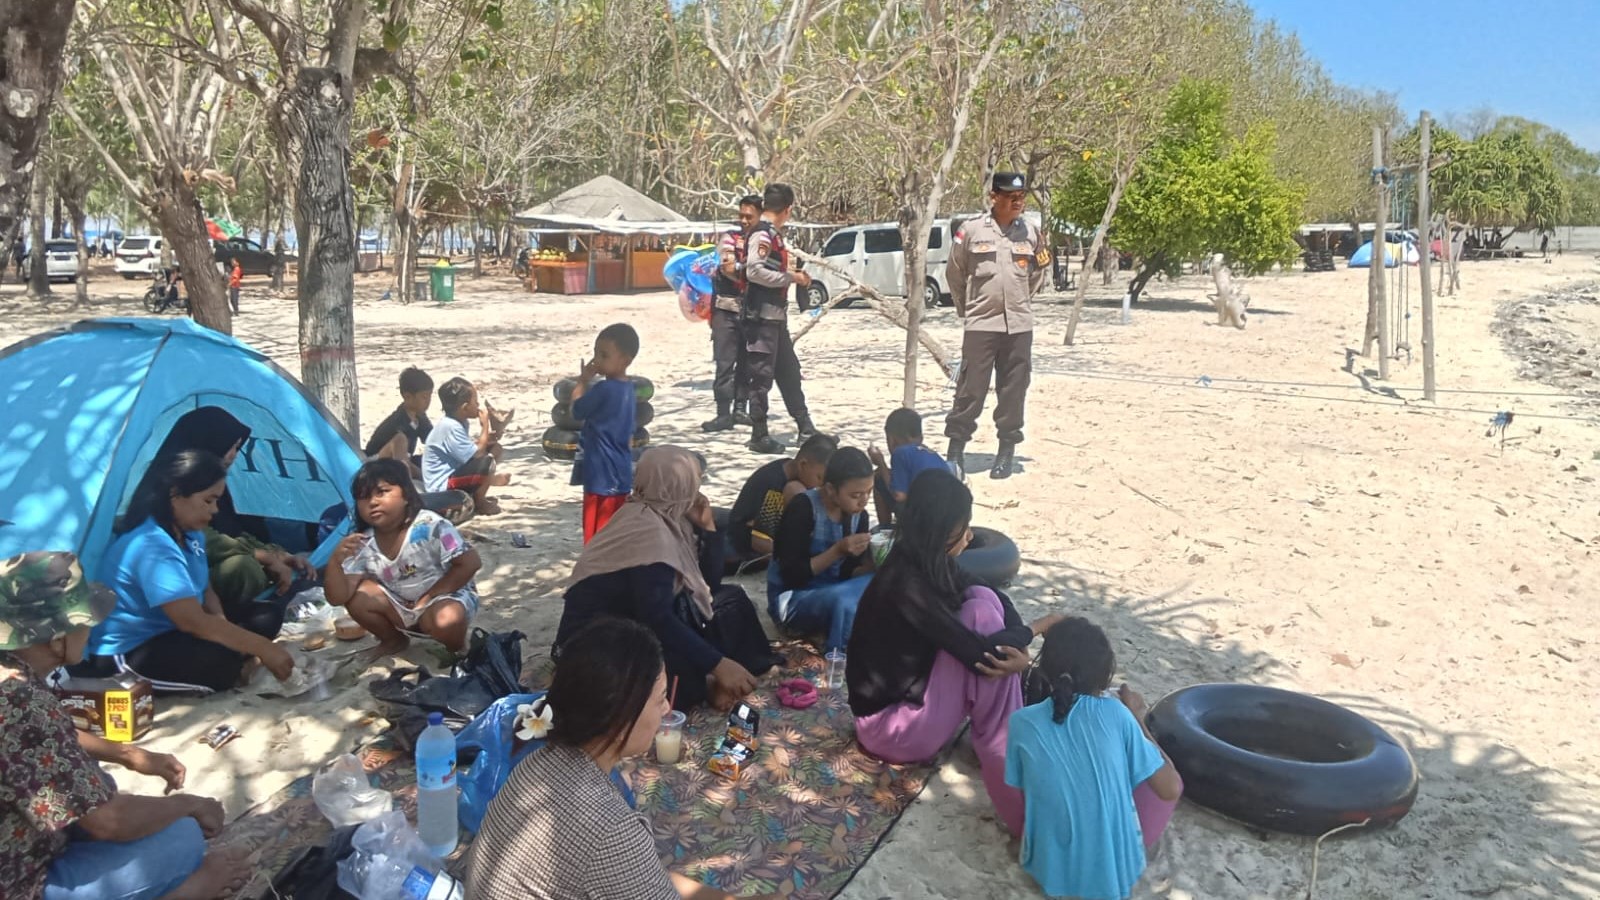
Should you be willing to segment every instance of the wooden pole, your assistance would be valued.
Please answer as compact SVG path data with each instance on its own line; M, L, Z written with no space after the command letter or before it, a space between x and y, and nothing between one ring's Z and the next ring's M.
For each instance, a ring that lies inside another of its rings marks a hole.
M1380 380L1388 380L1391 349L1385 283L1387 263L1386 220L1387 212L1386 173L1384 162L1382 126L1373 126L1373 161L1375 198L1375 226L1371 246L1372 251L1369 264L1370 296L1376 310L1376 327L1378 334L1378 368Z
M1424 239L1423 255L1419 269L1419 277L1421 300L1423 366L1424 370L1424 399L1429 402L1436 402L1435 338L1433 301L1431 279L1431 249L1432 227L1430 207L1429 174L1431 147L1431 121L1427 111L1422 111L1420 119L1420 165L1417 177L1418 207L1418 221L1423 231Z

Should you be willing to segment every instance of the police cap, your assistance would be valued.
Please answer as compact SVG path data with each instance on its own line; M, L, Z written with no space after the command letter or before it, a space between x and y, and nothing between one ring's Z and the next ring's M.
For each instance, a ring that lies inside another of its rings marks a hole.
M1023 174L1011 172L995 172L992 178L991 190L995 192L1003 192L1022 191L1027 189L1026 179Z

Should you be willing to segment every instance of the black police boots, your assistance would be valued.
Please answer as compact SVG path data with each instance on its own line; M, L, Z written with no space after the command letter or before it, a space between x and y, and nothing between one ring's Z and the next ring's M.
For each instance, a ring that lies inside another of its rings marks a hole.
M765 421L753 423L752 430L752 436L746 447L751 451L760 454L783 454L786 449L784 444L771 437Z
M703 432L710 433L729 430L735 427L735 421L730 412L730 405L726 402L719 402L717 416L711 420L703 423L701 427Z
M1015 442L1001 442L990 473L991 479L1004 479L1009 478L1013 471Z
M738 426L749 427L753 424L748 411L748 400L740 400L735 403L733 410L732 417L734 424Z
M801 443L810 438L817 431L808 413L806 413L796 418L797 434L797 438Z
M958 478L965 479L965 472L964 449L967 441L951 438L945 460L952 465Z

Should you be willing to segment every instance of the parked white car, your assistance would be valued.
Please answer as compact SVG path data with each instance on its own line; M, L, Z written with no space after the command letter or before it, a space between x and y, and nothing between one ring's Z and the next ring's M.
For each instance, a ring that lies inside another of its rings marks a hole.
M821 254L828 262L860 282L889 297L904 297L904 251L897 222L844 227L833 233L824 244ZM929 309L949 299L949 288L945 281L945 270L954 231L971 215L936 220L929 233L927 248L926 278L923 291L923 302ZM849 282L838 274L819 267L811 272L814 280L807 297L812 306L826 304L829 297L852 294Z
M45 242L44 256L46 262L47 280L52 281L76 281L79 271L76 241L71 239L50 239ZM30 252L24 263L24 277L31 277L31 268L37 255Z
M159 268L162 251L163 241L160 236L143 235L127 236L117 247L114 256L114 270L126 278L152 277Z

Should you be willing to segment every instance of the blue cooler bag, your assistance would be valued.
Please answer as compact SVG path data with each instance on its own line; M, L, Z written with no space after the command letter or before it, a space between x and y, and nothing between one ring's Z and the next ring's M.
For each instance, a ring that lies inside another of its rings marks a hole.
M515 694L498 699L459 732L456 739L457 760L471 759L469 763L458 771L459 798L458 811L461 828L475 835L479 830L490 803L506 782L516 763L545 745L544 740L530 740L512 753L518 706L536 703L545 696L544 692ZM630 808L636 808L636 799L620 771L615 768L609 776Z

